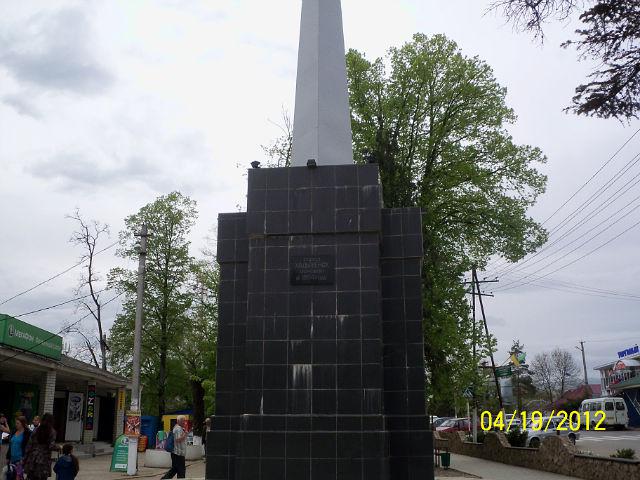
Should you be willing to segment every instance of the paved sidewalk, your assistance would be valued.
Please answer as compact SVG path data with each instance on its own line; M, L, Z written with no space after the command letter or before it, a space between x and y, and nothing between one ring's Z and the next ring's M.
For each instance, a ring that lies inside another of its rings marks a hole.
M139 454L139 467L137 476L128 477L125 472L110 472L111 455L98 456L80 460L80 471L76 479L79 480L117 480L134 479L138 478L143 479L157 480L165 473L167 469L161 469L144 467L144 454ZM203 479L205 475L205 467L204 460L187 461L186 478L196 478ZM51 479L55 480L55 474Z
M466 456L455 454L451 454L451 468L467 473L479 476L485 480L563 480L574 479L578 477L569 477L537 470L523 468ZM449 480L462 479L462 477L435 477Z

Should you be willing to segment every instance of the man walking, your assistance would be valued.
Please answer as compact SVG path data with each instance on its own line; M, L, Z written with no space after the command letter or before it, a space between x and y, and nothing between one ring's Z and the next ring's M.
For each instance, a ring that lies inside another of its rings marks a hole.
M177 478L180 479L185 478L186 472L185 460L186 454L187 438L187 434L184 428L186 417L182 415L177 416L177 421L172 431L174 439L174 446L171 454L172 466L161 479L172 479L177 473Z

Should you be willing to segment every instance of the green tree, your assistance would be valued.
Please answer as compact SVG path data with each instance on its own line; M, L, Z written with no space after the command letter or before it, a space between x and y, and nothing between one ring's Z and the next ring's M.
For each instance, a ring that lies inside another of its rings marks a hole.
M465 388L470 378L477 378L477 365L471 357L472 323L469 319L469 308L461 278L476 263L482 267L490 256L500 255L514 261L543 244L546 238L543 228L527 215L527 210L545 189L546 179L535 168L546 160L539 149L514 143L506 128L516 120L516 115L505 103L506 89L498 84L490 67L478 58L465 57L454 42L441 35L430 37L417 33L411 41L399 48L391 48L386 58L372 61L353 49L347 55L355 159L359 162L373 159L379 164L386 207L420 206L423 214L424 258L423 264L425 352L430 392L434 395L432 408L443 408Z
M454 42L441 35L430 37L417 33L411 41L399 48L391 48L385 58L369 60L362 53L352 50L347 53L347 61L355 162L374 161L379 164L385 207L421 207L423 216L424 256L423 266L425 351L429 398L432 413L450 411L452 399L460 407L464 402L460 394L471 384L480 389L484 383L476 362L495 347L495 338L484 338L479 323L474 330L462 277L475 264L482 268L491 256L498 255L515 262L547 241L544 229L527 215L527 210L545 190L547 178L535 169L547 160L538 148L516 144L506 129L517 120L515 113L505 104L506 90L498 84L490 67L478 58L465 57ZM267 149L278 165L288 165L290 150L286 134ZM479 348L475 359L472 353L474 341Z
M217 299L219 279L219 272L213 255L209 254L205 259L193 261L190 288L193 298L193 302L188 314L189 319L181 347L178 354L182 361L187 374L190 386L193 406L194 429L195 435L202 435L205 414L214 412L211 400L214 396L215 390L216 351L218 322L218 306Z
M142 403L144 411L157 411L158 415L164 415L168 401L184 400L187 389L187 374L179 352L183 346L194 298L189 288L192 275L193 260L189 253L188 235L197 215L195 202L176 191L157 199L125 219L125 229L120 235L121 247L118 251L119 256L133 261L138 259L137 235L143 223L147 225L151 235L148 240L143 322L141 381L143 386ZM111 331L111 361L114 371L129 376L131 371L136 295L136 271L117 268L110 272L110 284L125 294L122 313L117 316Z

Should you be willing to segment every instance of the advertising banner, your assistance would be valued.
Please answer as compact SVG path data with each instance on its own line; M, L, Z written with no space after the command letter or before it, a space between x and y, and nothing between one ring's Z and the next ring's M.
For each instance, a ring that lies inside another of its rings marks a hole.
M96 394L96 385L88 385L87 394L87 408L85 426L85 430L90 431L94 429L95 406Z
M128 465L128 439L125 435L121 435L116 439L112 456L110 471L113 472L126 472Z
M82 438L82 419L84 400L84 394L77 392L69 392L67 406L67 415L65 433L65 441L80 441Z
M140 413L136 412L132 412L128 411L126 415L125 424L124 434L128 436L139 436L141 429L141 418Z
M119 389L118 392L118 400L117 407L118 411L124 411L125 409L126 393L124 389Z
M57 360L61 360L62 348L62 337L21 321L8 315L0 314L0 344L27 351Z

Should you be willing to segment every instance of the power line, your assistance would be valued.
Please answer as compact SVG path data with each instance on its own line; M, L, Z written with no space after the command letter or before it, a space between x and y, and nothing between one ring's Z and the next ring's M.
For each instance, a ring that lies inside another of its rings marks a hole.
M544 225L552 218L585 188L618 154L623 150L626 145L630 143L633 138L640 132L640 128L635 131L613 155L572 195L541 224Z
M505 268L495 273L498 275L503 275L510 272L521 269L524 265L566 238L599 214L620 198L640 182L640 173L637 173L634 177L613 193L613 195L601 203L588 213L586 217L580 220L568 231L552 242L547 244L530 256L518 263ZM580 213L606 190L606 189L596 196L593 196L586 202L576 210L571 218L572 219ZM614 213L614 215L625 209L640 197L636 197L630 202ZM560 228L552 230L550 237L555 232L560 230L569 223L565 223ZM543 258L546 258L569 246L566 245L556 252L552 252ZM636 162L640 161L640 152L634 157L637 158ZM584 234L588 233L598 226L602 224L602 222ZM540 263L540 259L533 264ZM578 240L576 239L568 245Z
M537 282L536 280L532 280L529 284L542 288L547 289L591 297L596 297L614 300L640 301L640 297L636 297L621 295L608 294L600 293L596 291L591 292L589 291L582 291L578 289L575 290L571 289L573 287L559 287ZM523 284L518 286L524 286Z
M544 278L572 265L592 254L598 250L606 246L634 228L640 225L640 221L638 221L620 233L609 240L574 260L570 262L559 267L552 271L540 276L539 278ZM532 280L521 285L509 286L510 284L505 285L506 288L500 288L499 291L503 291L518 287L519 286L524 286L536 280ZM548 266L542 269L547 268Z
M558 213L572 200L613 160L633 139L640 131L639 127L616 151L604 164L600 166L596 172L558 208L548 217L543 221L541 225L545 225L550 220ZM501 268L510 263L507 260L503 259L493 267L494 271ZM624 169L631 162L629 162L622 168ZM621 169L616 173L620 173Z
M63 302L53 305L28 312L13 316L16 318L18 318L26 316L55 308L92 296L92 294L88 294L83 296L73 298ZM107 288L94 292L94 294L98 294L103 292L107 290Z
M88 260L85 257L84 259L61 272L47 279L28 289L18 293L11 297L4 300L5 301L0 302L0 306L5 304L12 300L32 291L49 282L59 277L83 264ZM93 254L94 256L99 254L113 247L119 243L119 241L117 241L99 251Z
M630 202L625 205L611 216L606 218L587 231L583 233L583 237L578 237L563 246L557 250L551 252L532 263L528 266L532 266L537 264L556 255L576 242L582 239L591 232L609 221L628 207L639 200L640 200L640 196L637 196ZM579 245L564 255L563 258L575 252L588 243L589 243L618 223L640 208L640 203L619 218L614 221L609 223L606 227L601 230L594 235L588 238ZM521 266L503 271L503 275L522 270ZM533 273L536 273L547 268L553 264L553 262L542 267Z
M32 350L54 338L57 336L69 331L73 327L78 324L83 320L91 315L91 313L89 313L72 323L68 325L64 328L58 332L46 338L40 342L25 350L22 350L11 356L0 360L0 364L13 359L21 355L22 354L31 352ZM126 292L121 292L113 297L102 305L105 306L112 302L125 293Z

